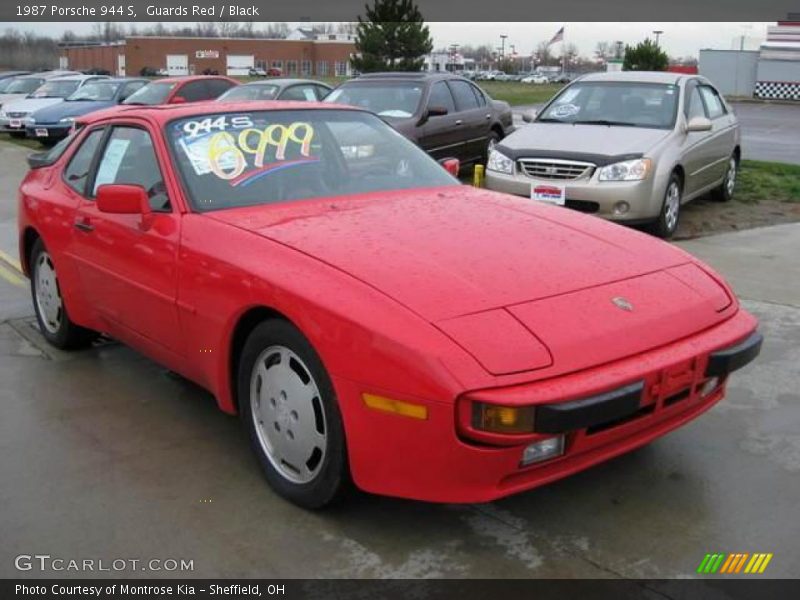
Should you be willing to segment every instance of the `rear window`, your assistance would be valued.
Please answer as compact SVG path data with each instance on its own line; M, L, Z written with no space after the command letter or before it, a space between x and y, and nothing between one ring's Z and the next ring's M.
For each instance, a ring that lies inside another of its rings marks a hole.
M244 85L235 87L231 89L218 98L219 101L246 101L269 100L275 99L279 88L274 85L266 84L264 85Z
M417 113L423 91L423 84L415 82L370 81L357 83L344 84L330 93L323 101L327 102L343 104L364 108L386 118L408 118Z

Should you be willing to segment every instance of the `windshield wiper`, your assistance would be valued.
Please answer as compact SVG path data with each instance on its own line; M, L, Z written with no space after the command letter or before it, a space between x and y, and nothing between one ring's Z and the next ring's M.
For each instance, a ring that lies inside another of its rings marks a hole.
M548 117L545 117L537 119L536 118L535 122L543 122L550 123L548 122L560 123L564 123L566 122L559 119L557 119Z
M572 124L587 124L594 125L617 126L627 126L636 127L637 125L633 123L627 122L616 121L608 120L599 119L595 120L577 120L572 122Z

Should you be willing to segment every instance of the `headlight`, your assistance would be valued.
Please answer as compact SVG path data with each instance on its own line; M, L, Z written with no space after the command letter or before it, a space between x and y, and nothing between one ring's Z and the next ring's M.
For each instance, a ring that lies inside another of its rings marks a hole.
M509 174L513 174L513 161L495 149L494 149L490 151L487 166L487 170Z
M479 402L475 402L472 407L472 425L475 429L492 433L515 434L529 434L534 432L534 417L535 409L531 406L516 407L496 405Z
M6 119L8 118L6 112L2 110L0 110L0 119Z
M70 117L64 117L66 118L61 118L59 121L59 123L67 124L71 124L74 123L74 118Z
M599 181L637 181L645 179L651 169L652 161L646 158L641 158L615 163L601 168L598 175Z

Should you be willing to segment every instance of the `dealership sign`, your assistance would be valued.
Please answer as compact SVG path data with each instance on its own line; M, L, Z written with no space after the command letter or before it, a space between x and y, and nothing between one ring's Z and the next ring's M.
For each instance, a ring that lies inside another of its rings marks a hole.
M198 59L219 59L219 51L215 50L199 50L195 52L195 57Z

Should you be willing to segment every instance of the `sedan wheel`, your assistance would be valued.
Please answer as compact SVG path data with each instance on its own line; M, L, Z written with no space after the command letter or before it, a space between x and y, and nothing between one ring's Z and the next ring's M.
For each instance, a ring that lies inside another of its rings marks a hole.
M713 197L717 200L724 202L726 202L732 199L734 194L738 172L738 161L735 155L730 157L725 176L721 185L713 191Z
M282 496L299 505L308 508L320 508L338 499L348 489L350 480L342 419L331 381L318 355L310 343L296 327L282 319L268 319L255 327L248 337L240 356L237 379L237 398L243 422L248 431L251 443L271 487Z
M670 238L675 232L677 228L680 216L682 191L681 181L677 174L673 173L671 176L666 189L661 212L657 220L654 225L654 233L659 237L666 239Z

